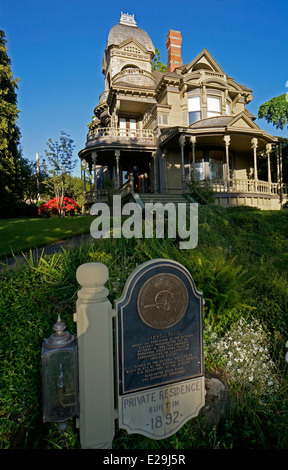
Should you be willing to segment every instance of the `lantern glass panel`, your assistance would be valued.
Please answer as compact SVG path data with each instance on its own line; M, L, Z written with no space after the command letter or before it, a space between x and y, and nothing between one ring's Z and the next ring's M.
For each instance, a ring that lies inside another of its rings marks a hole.
M54 350L47 350L42 356L43 384L43 421L49 421L60 422L68 419L78 413L78 384L77 361L77 350L74 343L74 348L66 348Z

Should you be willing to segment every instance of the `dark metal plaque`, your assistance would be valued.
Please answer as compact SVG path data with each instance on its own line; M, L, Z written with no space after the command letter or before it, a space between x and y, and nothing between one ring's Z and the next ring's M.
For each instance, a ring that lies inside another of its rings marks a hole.
M202 324L203 296L195 287L194 282L188 270L175 261L163 259L156 259L144 263L133 272L128 279L120 299L116 300L115 304L117 323L118 377L119 395L140 391L149 388L203 376L203 337Z
M184 283L174 275L169 273L154 274L154 276L146 281L140 290L137 301L138 311L143 322L152 328L165 329L175 325L182 317L185 313L188 305L188 293Z

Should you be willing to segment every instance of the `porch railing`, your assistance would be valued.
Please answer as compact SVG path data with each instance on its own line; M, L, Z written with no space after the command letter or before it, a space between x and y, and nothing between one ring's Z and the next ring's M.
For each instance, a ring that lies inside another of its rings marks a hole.
M214 179L210 181L210 185L214 192L226 192L249 193L255 193L275 195L280 194L280 184L272 182L270 183L265 181L249 179L233 179L229 180L221 179ZM282 194L287 194L288 186L287 184L282 184ZM189 190L189 183L190 182L186 181L185 186L185 191Z
M92 204L96 202L107 202L109 199L109 195L108 191L109 190L102 189L95 191L93 190L84 192L84 198L85 204ZM128 195L132 192L133 192L133 184L132 180L129 180L116 190L116 188L109 194L120 194L122 198L127 196Z
M121 195L122 199L123 198L127 196L133 192L133 183L131 179L127 181L121 186L117 189L116 188L116 193L120 195Z
M85 204L92 204L96 202L103 201L107 201L108 199L108 191L104 189L99 190L89 191L84 192L84 200Z
M211 183L212 189L216 192L223 192L230 191L248 193L275 194L279 194L279 183L270 183L265 181L249 179L232 179L228 181L226 180L212 180Z

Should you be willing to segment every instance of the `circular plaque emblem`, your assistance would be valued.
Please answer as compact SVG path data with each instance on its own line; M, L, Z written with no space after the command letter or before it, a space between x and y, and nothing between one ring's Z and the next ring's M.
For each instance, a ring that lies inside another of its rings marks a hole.
M186 287L181 279L172 274L166 273L155 275L146 281L140 290L137 301L138 312L143 322L152 328L163 329L173 326L182 318L186 311L188 303L188 293Z

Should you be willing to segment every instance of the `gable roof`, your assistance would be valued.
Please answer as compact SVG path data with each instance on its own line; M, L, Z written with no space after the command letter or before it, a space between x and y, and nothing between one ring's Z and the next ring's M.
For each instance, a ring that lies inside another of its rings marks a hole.
M254 129L260 129L258 125L249 117L245 111L243 111L236 116L232 118L231 119L231 120L227 122L227 127L242 127Z
M118 45L119 49L124 48L124 47L129 45L133 45L137 47L143 52L145 53L147 50L143 44L144 43L140 43L135 37L131 37L124 40L120 43Z
M217 62L215 60L213 57L205 47L188 65L186 65L183 70L182 73L186 73L189 71L196 66L196 68L202 68L198 66L202 66L204 68L209 69L209 67L212 71L224 74L224 72Z

